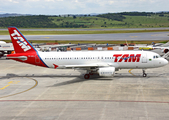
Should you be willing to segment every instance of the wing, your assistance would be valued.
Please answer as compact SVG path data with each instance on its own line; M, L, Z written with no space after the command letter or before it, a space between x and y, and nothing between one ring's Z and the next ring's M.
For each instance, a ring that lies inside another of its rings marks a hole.
M87 69L97 68L104 67L113 67L117 68L120 66L116 63L92 63L94 64L89 64L75 65L64 65L65 68L74 68Z
M139 48L144 48L157 49L169 49L169 47L158 47L154 46L156 47L150 46L132 46L130 47Z
M151 47L154 49L169 49L169 47Z

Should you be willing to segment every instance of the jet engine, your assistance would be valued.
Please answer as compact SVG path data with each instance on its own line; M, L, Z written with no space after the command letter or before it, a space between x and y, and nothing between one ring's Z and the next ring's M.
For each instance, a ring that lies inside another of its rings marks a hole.
M0 57L4 56L5 53L2 51L0 51Z
M103 68L99 68L98 72L100 76L114 76L115 71L115 67L105 67Z
M169 49L165 49L161 52L166 53L169 51Z

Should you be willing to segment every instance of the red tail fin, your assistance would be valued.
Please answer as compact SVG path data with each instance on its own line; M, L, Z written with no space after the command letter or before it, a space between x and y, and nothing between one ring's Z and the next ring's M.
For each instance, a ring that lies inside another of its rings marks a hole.
M35 49L29 42L22 34L16 27L8 27L9 33L14 47L15 53L22 53L36 51Z

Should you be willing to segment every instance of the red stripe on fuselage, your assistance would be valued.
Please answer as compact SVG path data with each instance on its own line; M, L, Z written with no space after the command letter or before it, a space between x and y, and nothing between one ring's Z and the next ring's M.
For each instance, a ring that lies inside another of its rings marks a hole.
M12 54L7 55L7 58L21 62L27 63L30 64L39 66L43 67L47 67L41 60L37 54L36 52L28 52L24 53L20 53ZM27 57L27 60L22 60L16 57L20 57L23 56Z

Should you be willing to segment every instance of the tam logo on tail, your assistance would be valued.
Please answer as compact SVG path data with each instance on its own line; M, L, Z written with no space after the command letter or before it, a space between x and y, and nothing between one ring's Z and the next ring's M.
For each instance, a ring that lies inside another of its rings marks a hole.
M35 50L31 44L29 42L21 33L16 27L8 27L9 33L11 37L12 42L16 53L22 53L26 52L35 51Z
M15 30L13 31L15 32L10 35L13 37L16 41L17 39L17 44L18 42L19 46L21 46L21 47L25 52L31 49L31 48L28 44L27 46L27 42L23 39L25 38L21 37L21 35Z

